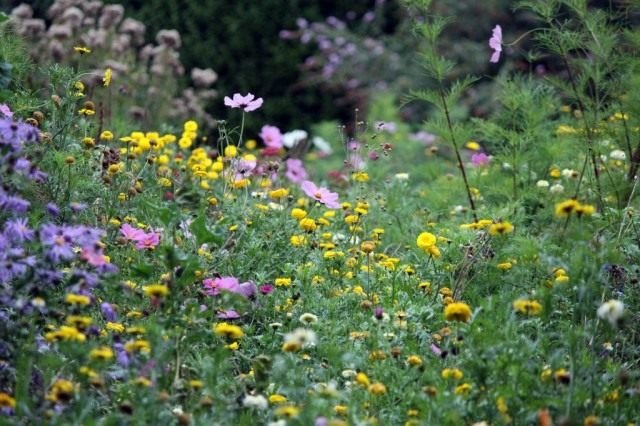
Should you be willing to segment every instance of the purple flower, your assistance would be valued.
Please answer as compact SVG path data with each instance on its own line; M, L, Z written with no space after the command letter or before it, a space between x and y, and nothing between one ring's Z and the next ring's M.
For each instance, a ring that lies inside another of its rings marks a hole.
M283 147L283 136L281 132L278 127L269 125L264 125L261 130L260 136L264 143L266 147L274 149L279 149Z
M116 322L117 320L117 315L113 307L110 303L106 302L103 302L100 306L102 314L105 320L111 322Z
M488 155L482 152L478 153L474 153L471 157L471 162L474 166L479 167L488 166L491 159Z
M308 176L303 164L302 160L293 158L291 158L286 160L286 171L285 175L292 183L298 184L306 180Z
M244 96L238 93L235 93L232 99L225 95L224 102L225 106L233 108L243 108L245 112L250 112L255 110L261 107L263 103L263 98L257 98L256 100L254 95L250 93Z
M11 118L13 117L13 113L9 107L9 106L3 103L4 104L0 104L0 114L2 114L7 118Z
M325 205L327 207L331 209L337 209L341 208L341 204L338 201L338 193L330 192L327 188L319 187L314 183L310 181L304 181L301 185L302 190L304 191L306 195Z
M29 241L33 239L34 232L28 227L28 219L23 217L10 220L5 223L4 233L6 237L10 240L18 242Z
M6 193L0 187L0 211L4 211L11 214L23 214L29 209L30 203L22 198L15 196L11 196Z
M50 202L46 205L46 209L49 214L54 217L57 217L60 213L60 211L56 204Z
M502 31L500 25L496 25L492 31L492 35L489 41L489 47L495 51L491 54L490 63L496 63L499 61L502 50Z

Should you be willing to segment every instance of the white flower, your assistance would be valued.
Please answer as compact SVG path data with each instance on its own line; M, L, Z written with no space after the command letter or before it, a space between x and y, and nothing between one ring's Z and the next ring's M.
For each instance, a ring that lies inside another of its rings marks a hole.
M273 202L269 202L268 205L271 210L275 210L280 211L284 210L285 207L281 204L275 203Z
M277 421L273 421L266 424L269 426L286 426L287 424L286 420L282 419L281 419Z
M315 346L317 339L315 332L311 330L302 328L299 328L290 333L287 333L284 337L285 345L289 344L293 344L302 348L312 347Z
M563 192L564 191L564 187L560 184L555 184L550 187L550 192L554 194L558 194Z
M548 181L546 180L538 180L536 184L537 187L540 188L548 188L550 185Z
M320 151L325 154L329 155L332 153L332 149L330 144L324 139L318 136L314 136L312 140L313 145Z
M245 395L242 403L244 407L261 409L262 410L267 409L268 405L267 399L262 395Z
M346 369L341 372L341 376L345 379L350 379L356 376L357 372L355 370L351 369Z
M318 322L318 317L315 315L311 313L304 313L299 317L299 321L305 324L314 324Z
M288 132L283 135L283 142L284 146L288 148L292 148L304 140L308 138L308 133L303 130L294 130L289 132Z
M617 149L610 152L609 157L614 160L624 161L626 158L626 154L624 151Z
M398 173L393 177L397 180L402 180L402 181L410 179L409 178L409 174L407 173Z
M599 318L608 320L612 326L616 327L619 320L623 315L624 311L624 306L623 302L616 300L609 300L601 305L597 310L597 314Z
M575 178L579 175L575 170L571 169L563 169L561 173L563 177L567 178L567 179L571 178Z

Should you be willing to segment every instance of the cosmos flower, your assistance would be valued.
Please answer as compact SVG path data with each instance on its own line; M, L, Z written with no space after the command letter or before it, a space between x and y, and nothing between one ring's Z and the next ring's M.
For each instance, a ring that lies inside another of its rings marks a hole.
M263 98L257 98L251 93L246 94L248 95L243 96L239 93L235 93L232 98L225 96L224 101L225 106L233 108L242 108L246 112L250 112L255 110L261 107L263 103Z
M310 181L302 181L301 187L305 194L319 202L323 204L327 207L331 209L337 209L341 208L341 204L338 201L338 193L330 192L327 188L319 187L314 183Z
M502 30L500 25L496 25L492 31L492 35L489 41L489 45L493 52L490 59L490 63L496 63L499 61L502 50Z

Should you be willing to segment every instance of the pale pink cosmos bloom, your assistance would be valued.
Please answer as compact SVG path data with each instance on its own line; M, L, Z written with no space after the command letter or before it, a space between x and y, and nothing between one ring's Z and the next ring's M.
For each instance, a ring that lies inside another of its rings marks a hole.
M302 160L293 158L286 159L286 171L285 176L292 182L297 184L302 182L306 180L308 176L303 164Z
M101 250L96 250L92 248L84 247L81 253L81 258L94 267L98 267L106 265L108 263L106 257Z
M136 240L137 242L135 247L138 249L153 249L159 244L160 240L160 235L154 231L148 233L144 233Z
M310 197L323 204L327 207L331 209L337 209L341 208L341 204L338 201L338 193L330 192L327 188L319 187L314 183L310 181L303 181L301 185L302 190Z
M13 113L7 104L0 104L0 114L4 115L7 118L11 118L13 117Z
M255 285L251 282L247 282L240 284L238 279L234 277L221 277L213 279L210 278L203 280L206 295L215 296L219 295L221 291L226 291L244 296L246 298L250 298L254 296L257 290Z
M492 37L490 38L489 43L490 48L494 50L490 59L490 63L496 63L499 61L500 55L502 51L502 31L500 25L496 25L493 29L492 33Z
M127 240L132 241L137 241L145 235L145 233L143 230L135 228L128 223L124 223L120 228L120 232Z
M260 136L264 143L266 147L275 149L279 149L283 147L283 136L279 128L275 126L268 125L264 125L261 130Z
M240 93L235 93L232 98L225 96L224 101L225 106L233 108L243 108L245 112L250 112L255 110L261 107L263 103L263 99L259 98L255 99L255 95L249 93L243 97Z
M222 319L230 319L228 320L236 319L240 318L241 315L236 311L232 309L230 310L219 310L217 314L216 315L217 318Z

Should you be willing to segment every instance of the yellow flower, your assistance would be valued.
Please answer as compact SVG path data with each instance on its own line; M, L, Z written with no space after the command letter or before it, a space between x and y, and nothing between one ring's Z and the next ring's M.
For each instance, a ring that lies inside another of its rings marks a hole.
M356 374L355 381L356 383L364 387L369 387L370 383L369 379L365 373L361 372Z
M291 217L297 220L301 220L305 218L307 216L307 212L305 210L298 208L293 208L291 212Z
M578 201L574 199L570 199L556 204L555 209L555 215L559 217L567 217L576 210L579 206Z
M90 299L88 296L70 293L65 296L65 302L72 305L81 305L85 306L90 304Z
M83 108L79 110L78 109L78 114L86 116L91 116L95 115L95 110L87 108Z
M467 322L470 318L472 314L471 309L466 303L462 302L456 302L448 304L445 308L444 313L446 320L450 321L454 321Z
M92 318L87 316L68 315L65 321L69 326L76 327L80 329L85 329L91 325L92 323Z
M481 148L479 143L475 141L471 140L465 144L465 146L466 148L473 151L477 151Z
M268 400L270 403L275 405L280 404L287 402L287 398L284 396L280 394L273 394L268 397Z
M513 264L511 262L507 261L508 262L503 262L496 265L499 270L505 271L510 270L513 266Z
M152 350L150 344L147 340L139 339L137 340L128 341L124 346L125 351L129 353L138 352L144 353L148 353Z
M183 127L185 132L197 132L198 128L198 125L196 121L192 120L189 120L185 122Z
M237 340L241 339L244 335L242 329L238 326L224 322L214 325L214 331L216 335L222 336L228 339L233 340Z
M237 148L233 145L229 145L225 147L224 152L224 156L228 158L233 158L237 156L238 154Z
M500 235L509 233L513 232L514 227L511 223L507 222L499 222L497 223L492 223L489 227L488 231L490 235Z
M407 358L408 365L417 367L421 366L423 363L423 362L420 356L416 355L412 355Z
M154 284L150 285L141 287L143 291L147 296L155 298L161 298L165 296L169 293L169 289L166 285L162 284Z
M297 247L304 245L306 242L306 237L303 235L294 235L290 237L290 242L292 246Z
M89 137L86 137L82 139L82 143L85 148L91 148L95 147L95 141L93 138Z
M338 415L344 416L347 415L348 411L348 407L344 405L337 405L335 406L334 407L334 412Z
M472 389L472 385L468 383L464 383L454 388L454 393L457 395L464 395L468 394L471 390Z
M441 377L444 379L452 379L459 380L463 378L464 376L463 372L459 369L455 368L445 368L441 373Z
M74 46L74 48L73 48L75 52L80 54L81 55L87 54L91 52L91 51L92 50L85 46Z
M125 327L123 324L111 322L107 322L105 328L108 330L113 331L117 333L121 333L125 331Z
M379 382L374 382L376 383L372 383L368 388L368 391L373 394L376 395L381 395L385 394L387 390L385 385Z
M269 190L268 196L274 199L280 199L285 197L289 194L289 190L288 190L284 188L281 188L270 191Z
M285 405L276 409L275 412L276 416L280 417L289 418L294 418L298 416L300 411L300 409L293 405Z
M437 241L437 240L436 236L431 233L427 232L422 232L417 238L416 243L418 247L424 250L428 250L431 247L435 246Z
M542 309L542 305L538 302L534 300L520 299L513 302L513 308L518 312L527 315L537 315L541 313Z
M10 395L6 393L2 392L0 392L0 409L10 409L15 408L16 404L16 400Z
M53 402L66 402L70 401L73 397L75 393L76 386L71 381L64 379L58 379L53 384L48 394L47 395L46 399Z
M133 380L132 379L132 383L139 386L144 387L150 387L152 383L149 379L141 376L140 376Z
M192 389L197 390L202 389L204 385L204 383L200 380L195 380L195 379L189 381L189 385Z
M274 282L275 286L280 287L285 287L290 286L292 282L291 278L276 278Z
M101 132L100 136L100 140L109 141L113 139L114 138L114 134L110 131L108 130L104 130L106 131Z
M107 67L105 71L102 79L103 85L104 87L108 87L111 83L112 77L112 72L111 68Z
M355 181L363 183L368 181L369 180L369 176L366 172L360 171L359 171L352 174L352 177Z
M317 229L317 225L314 219L310 218L303 218L305 219L300 220L299 224L301 228L308 232L312 232L316 230Z
M91 359L105 360L109 360L113 358L114 356L113 350L110 347L106 346L101 346L90 351L89 355Z

